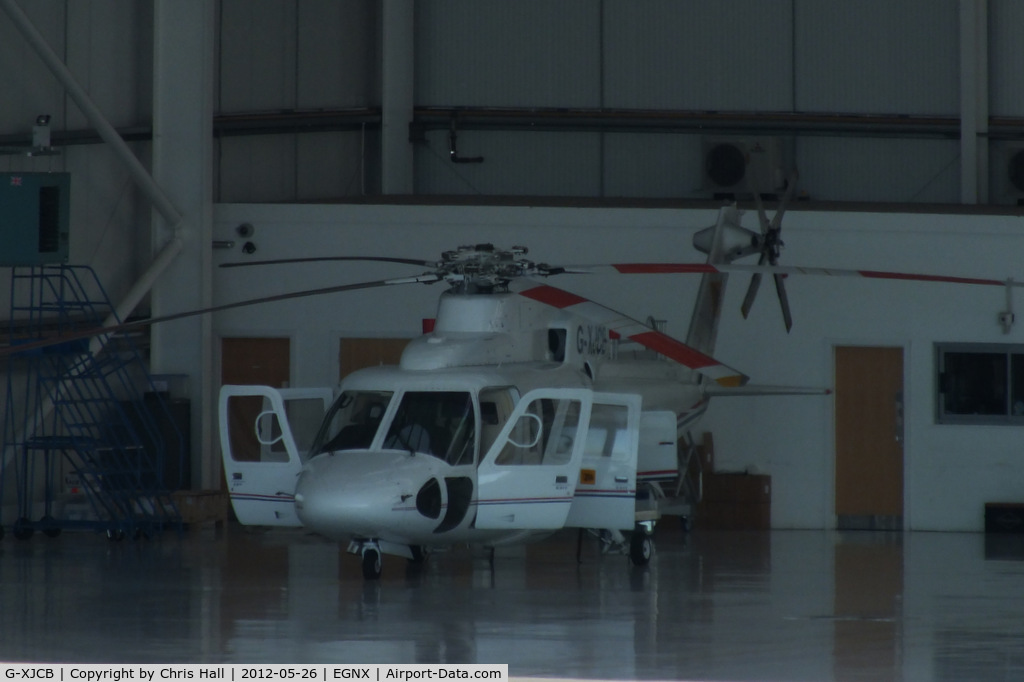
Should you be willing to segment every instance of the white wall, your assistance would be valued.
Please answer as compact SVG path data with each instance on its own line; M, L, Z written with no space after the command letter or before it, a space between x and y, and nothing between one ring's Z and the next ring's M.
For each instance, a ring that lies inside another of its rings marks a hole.
M831 386L834 345L895 345L904 347L906 408L905 514L911 530L981 530L984 501L1024 499L1024 433L1020 427L934 425L933 343L951 341L1021 343L1024 327L1004 336L995 317L1006 306L1004 289L841 278L791 278L787 286L797 322L787 337L770 286L764 288L747 322L738 313L746 281L732 280L716 356L748 373L756 383ZM501 246L526 244L536 260L551 263L585 263L701 260L689 244L693 231L714 222L714 209L631 209L438 206L339 206L219 205L215 215L215 239L237 239L235 250L214 252L215 262L321 255L393 255L431 259L461 244L490 241ZM1024 270L1017 255L1024 246L1024 219L1018 216L965 216L913 213L891 214L790 210L785 219L783 263L1020 279ZM755 470L773 475L773 525L780 528L825 528L834 526L833 402L827 397L716 399L702 427L714 433L720 470ZM292 385L329 385L337 375L337 339L342 336L405 336L418 334L422 318L432 316L439 286L414 285L308 298L218 314L214 328L218 335L289 336L292 340ZM566 276L553 283L638 317L668 318L668 333L683 336L697 279L674 276ZM215 272L215 304L277 293L416 273L416 268L368 263L332 263L224 269ZM233 229L243 221L254 224L257 253L245 257Z

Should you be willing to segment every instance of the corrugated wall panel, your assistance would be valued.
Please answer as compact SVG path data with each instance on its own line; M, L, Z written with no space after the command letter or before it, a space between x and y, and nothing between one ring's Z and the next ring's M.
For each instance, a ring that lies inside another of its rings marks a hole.
M115 127L147 124L152 116L153 18L151 3L140 3L133 0L111 0L104 2L68 3L68 25L74 27L67 35L66 59L80 85L87 90L91 99ZM92 126L74 104L67 110L67 128L72 129L88 128ZM47 71L46 77L50 82L57 83Z
M701 139L699 135L674 134L624 133L606 136L604 144L604 197L641 197L650 198L673 197L705 197L707 192L702 192L702 176Z
M607 0L605 14L605 107L620 108L787 111L792 105L792 14L790 1L729 0L721 2L679 2L675 0L656 0L639 3L629 0Z
M354 108L379 105L379 7L373 0L270 0L254 3L243 0L221 0L218 113L273 110ZM234 138L218 140L217 201L285 201L335 198L364 192L364 168L367 152L360 132L308 135L286 135Z
M221 0L219 35L219 80L215 106L217 113L288 109L296 107L296 85L297 33L296 20L297 4L289 0L264 0L256 3L245 0Z
M506 194L548 196L600 196L600 135L596 133L472 131L458 137L459 153L464 156L484 156L483 163L453 163L449 158L447 132L439 131L427 135L426 143L418 147L415 162L416 192L429 194L478 195Z
M1021 34L1024 29L1024 3L1019 0L989 0L989 59L990 81L990 115L998 116L1024 117L1024 61L1021 57Z
M796 111L956 115L959 110L959 17L957 0L862 0L855 2L840 0L799 0L796 5Z
M13 133L29 132L37 114L48 113L53 116L51 124L58 128L64 125L64 101L63 90L17 29L4 15L4 20L0 22L0 63L3 67L0 71L0 92L6 93L0 111L0 130ZM58 55L65 55L65 3L60 0L45 0L41 2L23 3L23 10Z
M380 32L378 10L378 3L371 0L303 0L296 4L298 30L296 104L299 109L365 107L379 101L379 83L378 48Z
M600 4L592 0L519 0L515 2L480 2L476 0L430 0L416 3L415 26L416 55L415 76L415 103L422 106L555 107L600 107L600 51L599 38Z
M958 140L841 138L810 137L798 141L796 159L800 173L800 189L807 192L811 199L823 200L880 202L943 203L954 202L959 195L960 177L960 149Z

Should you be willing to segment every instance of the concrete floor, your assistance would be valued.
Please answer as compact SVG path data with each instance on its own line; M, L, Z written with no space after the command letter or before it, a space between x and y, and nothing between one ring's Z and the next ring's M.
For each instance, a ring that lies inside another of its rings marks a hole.
M255 532L235 526L166 534L154 540L115 543L88 532L18 541L8 533L0 543L0 660L41 662L508 663L510 675L610 679L783 680L1024 680L1024 536L923 533L891 534L803 531L682 533L671 519L658 528L656 554L648 569L635 569L623 556L602 556L590 540L576 563L576 532L564 532L532 546L499 550L492 568L486 554L461 548L433 556L419 573L410 572L404 560L387 556L381 581L365 584L356 559L332 544L297 530Z

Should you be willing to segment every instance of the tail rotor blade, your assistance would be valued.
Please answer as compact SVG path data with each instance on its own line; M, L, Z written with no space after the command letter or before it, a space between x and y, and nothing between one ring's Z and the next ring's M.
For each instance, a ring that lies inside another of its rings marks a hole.
M741 307L741 312L745 320L747 318L752 307L753 302L756 297L761 281L762 277L761 273L757 272L752 275L752 276Z
M773 274L777 294L780 304L787 333L789 333L793 325L793 321L787 294L785 287L785 279L784 275L778 274Z
M762 236L766 235L771 228L760 194L756 188L752 188L751 191L754 199L758 214L760 227Z
M770 225L770 229L775 230L779 230L781 225L782 218L796 190L798 177L798 173L795 169L789 177L787 181L787 188L772 220Z

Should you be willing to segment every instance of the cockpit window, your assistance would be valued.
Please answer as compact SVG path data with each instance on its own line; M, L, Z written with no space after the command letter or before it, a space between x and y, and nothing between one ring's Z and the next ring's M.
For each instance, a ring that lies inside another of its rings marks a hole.
M448 391L411 391L405 393L387 432L383 445L387 448L432 455L444 460L452 465L472 464L474 460L476 430L472 398L470 392Z
M385 391L345 391L335 401L327 412L310 449L310 453L317 454L324 452L369 448L394 393Z

